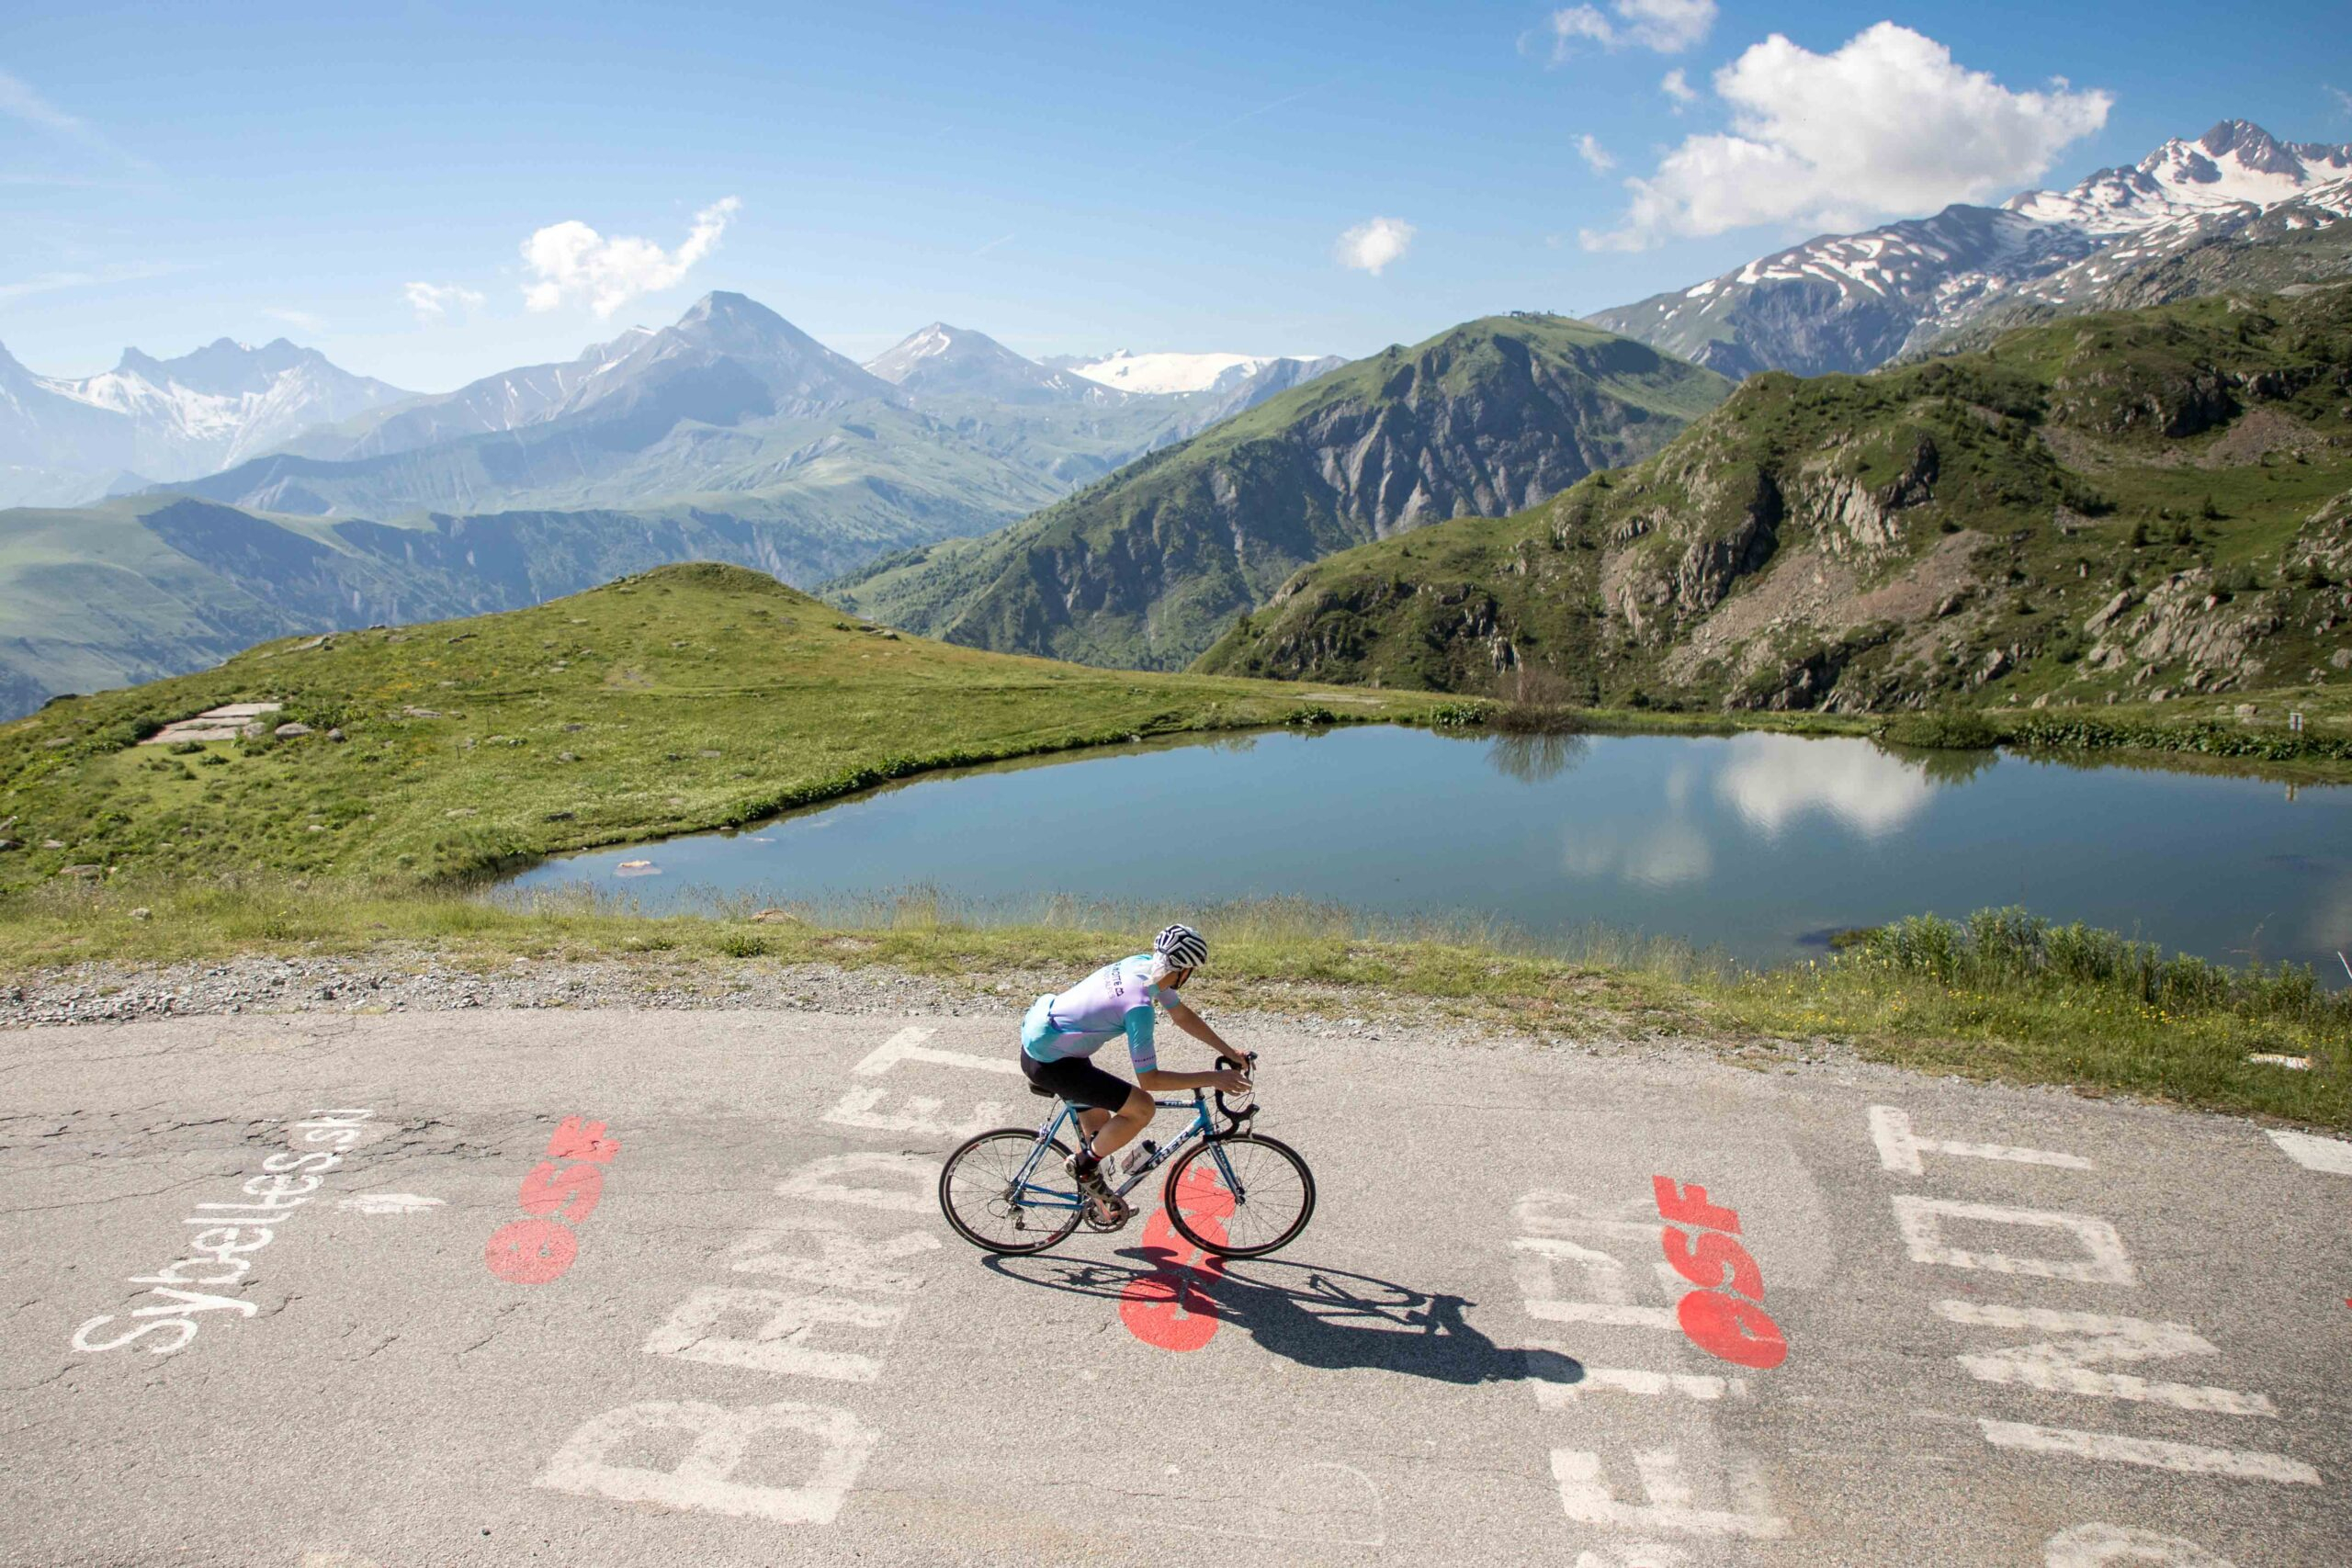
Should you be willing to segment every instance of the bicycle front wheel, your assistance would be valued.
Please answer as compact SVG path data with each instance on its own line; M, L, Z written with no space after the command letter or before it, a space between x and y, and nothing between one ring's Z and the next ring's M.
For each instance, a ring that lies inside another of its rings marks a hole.
M1062 1240L1075 1228L1080 1216L1078 1193L1047 1184L1064 1180L1063 1161L1071 1153L1058 1139L1050 1143L1023 1182L1019 1179L1039 1142L1035 1130L1003 1128L978 1134L955 1151L944 1166L937 1187L942 1211L956 1232L978 1247L1004 1256L1040 1253Z
M1212 1137L1184 1154L1169 1172L1164 1190L1165 1210L1177 1233L1204 1251L1226 1258L1253 1258L1271 1253L1295 1238L1311 1220L1317 1199L1314 1179L1304 1158L1287 1145L1270 1137L1246 1133Z

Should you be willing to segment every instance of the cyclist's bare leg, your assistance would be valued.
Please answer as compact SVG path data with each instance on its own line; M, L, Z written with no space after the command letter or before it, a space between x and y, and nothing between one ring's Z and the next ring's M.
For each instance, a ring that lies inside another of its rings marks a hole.
M1150 1123L1156 1108L1150 1095L1139 1089L1131 1090L1124 1106L1115 1116L1099 1110L1087 1110L1080 1113L1080 1127L1088 1134L1091 1147L1098 1157L1107 1157L1128 1144Z

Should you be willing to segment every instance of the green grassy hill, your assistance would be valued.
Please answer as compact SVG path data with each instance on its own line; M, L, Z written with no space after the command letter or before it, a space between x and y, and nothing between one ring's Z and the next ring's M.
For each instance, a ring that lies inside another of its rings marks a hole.
M1589 472L1648 455L1730 390L1724 378L1565 317L1517 315L1469 322L1410 349L1395 347L1268 400L1182 444L1153 454L1020 525L982 539L951 541L828 585L827 596L873 618L963 644L1137 668L1178 668L1207 647L1236 615L1260 603L1299 565L1375 537L1462 514L1517 507L1557 492Z
M416 882L477 874L556 851L739 822L924 769L1179 730L1278 724L1318 706L1295 688L1241 681L1096 671L938 645L861 624L763 575L729 566L672 566L546 604L469 620L385 628L263 645L201 673L60 703L0 728L0 890L75 876L176 878L236 871L383 876ZM315 734L173 747L134 745L162 724L235 701L282 701L276 721L308 723ZM1401 695L1336 703L1350 715L1416 718L1437 706L1430 698Z
M2347 678L2352 647L2352 287L2290 298L2211 299L2142 311L2090 315L2009 333L1989 351L1853 377L1758 376L1655 458L1512 516L1456 522L1348 551L1305 570L1200 660L1200 670L1478 693L1534 681L1568 702L1725 709L1883 710L1939 703L2066 705L2197 695Z

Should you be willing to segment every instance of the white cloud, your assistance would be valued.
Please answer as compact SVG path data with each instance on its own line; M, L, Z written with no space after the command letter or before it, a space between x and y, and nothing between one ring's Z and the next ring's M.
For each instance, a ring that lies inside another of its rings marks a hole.
M415 312L419 321L427 324L440 322L453 313L462 313L486 305L486 297L479 291L455 284L437 284L423 281L411 281L404 286L403 298Z
M1590 41L1611 51L1637 46L1664 53L1679 53L1704 39L1717 17L1716 0L1611 0L1617 19L1612 21L1592 4L1580 4L1554 13L1548 23L1554 38L1553 58L1556 62L1573 53L1579 43Z
M84 121L49 103L27 83L5 72L0 72L0 113L49 131L96 144L103 140Z
M51 103L28 84L15 75L0 70L0 117L12 118L55 136L81 143L85 147L142 171L152 167L143 161L121 151L93 125ZM45 173L12 183L78 184L70 178L51 180Z
M525 261L537 280L526 288L526 304L533 311L552 310L570 301L585 301L599 318L607 317L637 297L673 287L716 247L731 217L740 209L740 200L731 195L696 213L687 239L673 254L646 239L632 237L605 238L583 222L569 220L537 230L522 247Z
M1618 229L1580 235L1587 249L1639 250L1673 236L1710 235L1756 223L1800 223L1819 230L1849 230L1891 214L1928 213L1954 201L1981 201L2003 196L2042 175L2064 147L2103 126L2113 99L2104 91L2076 91L2061 79L2045 91L2011 92L1987 73L1960 67L1945 46L1911 29L1883 21L1859 34L1833 54L1816 55L1776 34L1714 74L1713 89L1731 107L1731 132L1693 135L1666 155L1652 176L1626 180L1633 200Z
M2352 115L2352 93L2327 84L2324 88L2335 101L2339 111Z
M1717 795L1768 838L1776 838L1796 819L1815 811L1829 816L1863 838L1877 839L1901 827L1927 806L1936 787L1922 766L1889 755L1866 739L1821 739L1750 732L1727 741L1728 761L1714 783Z
M1334 254L1342 265L1378 276L1386 265L1403 256L1417 232L1413 225L1400 219L1378 217L1347 230L1339 239Z
M1673 114L1679 115L1685 107L1697 100L1699 94L1689 85L1685 70L1678 67L1667 73L1660 82L1660 89L1671 102Z
M323 332L327 324L323 319L315 313L295 308L263 308L261 314L309 333Z
M1616 160L1601 145L1594 135L1589 132L1580 136L1575 145L1578 155L1592 171L1598 174L1606 173L1615 167Z
M54 271L15 281L0 282L0 302L54 291L130 281L140 281L172 276L187 269L176 264L154 263L135 263L104 267L93 270Z

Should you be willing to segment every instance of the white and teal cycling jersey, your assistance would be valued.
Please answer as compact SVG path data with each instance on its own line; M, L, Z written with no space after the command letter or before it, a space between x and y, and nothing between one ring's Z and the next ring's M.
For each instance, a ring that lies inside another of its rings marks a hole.
M1092 1055L1110 1041L1125 1035L1136 1073L1140 1075L1157 1070L1154 1043L1155 1007L1177 1005L1177 994L1151 984L1154 956L1147 953L1109 964L1061 995L1038 997L1023 1020L1023 1043L1026 1055L1041 1062Z

